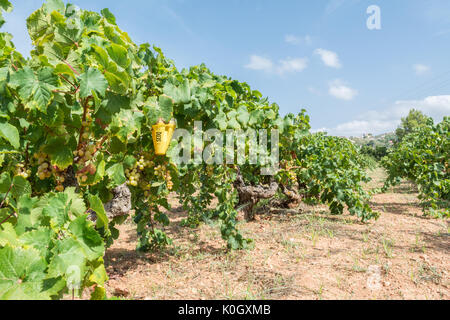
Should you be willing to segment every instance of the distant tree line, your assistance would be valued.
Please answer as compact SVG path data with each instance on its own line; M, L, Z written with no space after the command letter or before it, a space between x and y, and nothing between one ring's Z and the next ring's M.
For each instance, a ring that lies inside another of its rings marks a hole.
M388 155L389 151L403 141L406 136L427 125L427 123L430 118L419 110L412 109L406 117L401 119L401 123L395 132L384 134L377 136L368 135L363 138L352 138L353 142L360 147L360 152L379 161L383 158Z

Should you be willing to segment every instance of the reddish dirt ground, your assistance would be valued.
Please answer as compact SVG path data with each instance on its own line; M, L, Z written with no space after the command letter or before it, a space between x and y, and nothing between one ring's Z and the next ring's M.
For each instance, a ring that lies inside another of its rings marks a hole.
M175 210L169 214L173 224L166 230L175 244L163 252L144 254L138 254L135 250L137 240L133 223L129 221L120 227L120 237L107 252L105 259L110 279L107 284L108 296L118 296L128 299L450 299L449 264L450 243L449 220L438 220L424 217L418 204L417 195L410 184L404 184L388 193L375 195L372 200L372 207L381 213L381 217L376 221L364 224L349 215L337 216L326 215L326 207L302 207L298 214L272 215L262 215L253 223L240 222L239 228L244 235L255 240L254 249L235 252L226 251L217 225L203 225L197 229L181 228L178 223L186 216L182 211ZM384 175L381 169L371 173L374 179L367 187L380 187Z

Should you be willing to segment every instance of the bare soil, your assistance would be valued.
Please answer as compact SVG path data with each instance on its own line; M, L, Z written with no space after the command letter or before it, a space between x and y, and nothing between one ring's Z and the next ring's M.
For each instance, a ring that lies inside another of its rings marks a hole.
M107 252L105 261L110 279L106 285L109 296L118 296L129 299L364 299L450 299L449 269L450 237L449 220L438 220L424 217L418 202L414 186L405 183L387 193L374 195L371 206L382 214L377 221L364 224L347 214L342 216L331 216L326 214L328 208L302 206L297 214L260 215L255 222L248 223L241 221L238 227L245 236L254 239L254 249L227 253L217 225L203 225L196 229L183 228L178 224L187 215L179 209L175 199L171 200L174 209L169 215L173 224L166 230L175 244L163 252L144 254L138 254L135 250L137 239L135 229L131 220L120 226L120 237ZM380 168L371 173L374 179L366 188L381 187L384 173Z

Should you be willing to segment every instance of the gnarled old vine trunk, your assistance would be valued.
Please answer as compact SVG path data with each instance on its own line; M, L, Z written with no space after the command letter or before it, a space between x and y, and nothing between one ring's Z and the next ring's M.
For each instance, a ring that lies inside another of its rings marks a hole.
M254 207L260 200L274 198L279 188L286 197L286 199L275 199L271 201L270 206L275 206L279 208L294 208L298 206L303 199L302 195L297 192L298 186L291 188L287 187L272 180L269 185L260 185L256 186L250 185L246 185L239 171L234 186L239 194L239 202L237 207L241 208L244 212L245 218L248 221L254 220L255 216Z
M269 186L257 185L259 186L246 185L241 174L239 172L234 185L239 195L239 202L238 206L243 207L242 209L245 215L245 219L248 221L254 220L254 207L260 200L265 199L269 199L275 196L275 195L279 187L279 184L272 180Z
M107 203L106 203L104 207L108 217L110 219L120 216L124 216L130 212L132 207L131 204L131 193L129 189L126 184L124 184L119 186L112 190L113 195L113 199Z
M108 217L110 219L128 214L132 210L131 197L131 192L126 184L124 184L115 188L111 191L113 195L113 199L105 204L104 207ZM77 180L72 165L66 171L64 176L65 180L64 184L63 184L65 188L70 187L75 187L79 192L79 185ZM94 221L96 220L95 214L91 211L90 219Z

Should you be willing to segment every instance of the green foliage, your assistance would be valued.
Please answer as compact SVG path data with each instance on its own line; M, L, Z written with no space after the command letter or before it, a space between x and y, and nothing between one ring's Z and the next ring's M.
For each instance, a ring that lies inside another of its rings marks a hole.
M379 146L373 147L365 145L361 147L360 152L365 155L369 157L370 157L376 161L380 161L383 158L388 154L388 148L385 146Z
M348 139L326 136L320 133L318 134L300 136L296 143L297 147L295 151L295 163L294 161L296 179L306 200L313 203L320 202L329 205L332 214L342 214L346 206L350 213L359 217L363 221L378 217L378 213L373 212L368 203L369 196L364 190L360 182L369 182L370 180L366 173L364 161L355 146Z
M119 235L114 226L121 218L109 220L104 206L113 196L111 190L126 182L131 192L140 250L157 250L173 243L163 230L171 223L164 209L171 210L167 199L171 191L175 193L189 214L186 224L192 227L207 219L219 219L221 234L229 249L241 249L249 247L252 241L241 236L236 222L238 197L234 184L239 171L250 184L268 184L270 177L260 175L260 170L270 165L270 159L260 157L254 165L247 156L240 165L207 165L193 161L185 164L175 163L176 142L172 144L167 157L154 155L151 128L159 118L176 120L178 128L194 132L194 121L201 121L204 130L216 128L223 132L229 129L242 130L279 129L282 161L292 163L292 168L281 171L275 178L283 185L292 183L293 178L298 182L305 199L329 204L332 214L342 214L345 207L364 221L377 216L370 209L360 183L368 179L363 173L361 157L349 141L310 133L309 119L304 109L297 115L280 116L278 106L245 83L214 74L203 65L180 71L167 59L159 48L145 44L138 46L116 24L116 19L107 8L100 14L76 8L59 0L49 0L27 19L27 26L34 48L26 61L15 49L9 34L0 33L0 164L0 195L3 199L0 210L0 298L48 299L61 297L73 283L73 270L79 270L80 288L95 287L92 298L104 298L103 284L107 278L103 262L104 249ZM0 0L0 9L10 10L8 1ZM89 221L87 212L96 215L96 225ZM219 202L212 208L212 199Z
M2 27L5 22L4 17L3 19L2 11L10 12L12 10L12 6L10 2L7 0L0 0L0 27Z
M418 110L412 109L409 113L407 117L401 119L401 124L395 133L397 137L398 142L401 142L404 138L404 137L413 132L427 125L429 117L424 114Z
M73 189L68 189L63 193L49 193L45 197L35 198L27 194L13 196L9 205L1 210L15 219L4 219L0 227L0 299L54 299L59 298L73 288L81 294L83 288L95 285L102 286L107 279L106 271L103 266L104 245L103 240L91 222L87 221L87 215L79 210L84 204L83 200L75 194Z
M435 216L449 216L450 198L450 170L449 165L450 143L450 118L446 116L441 123L434 125L431 119L427 120L427 125L420 128L405 136L402 142L383 160L382 164L386 168L388 175L385 188L399 183L402 178L408 179L414 182L418 186L421 200L425 211Z

